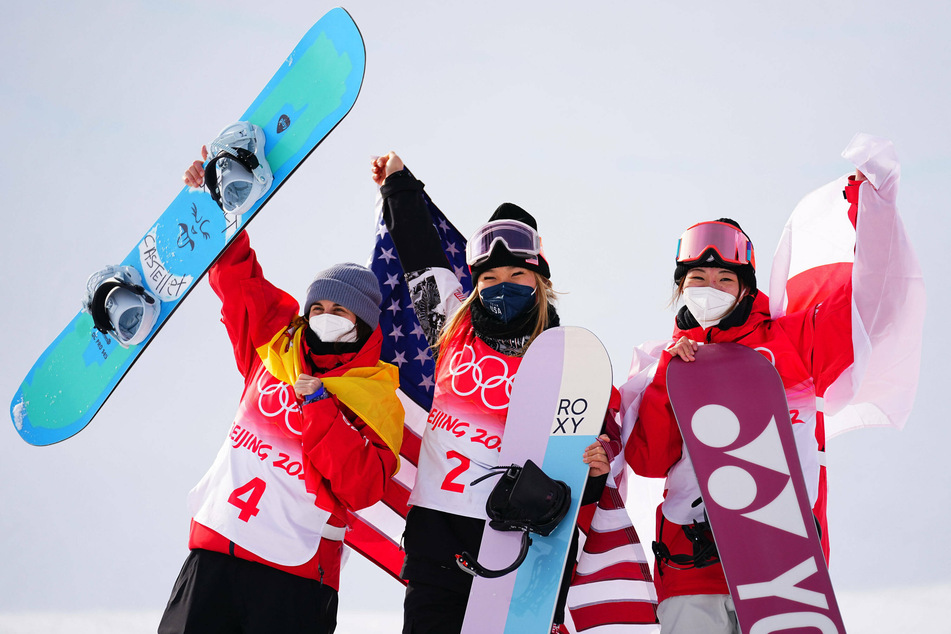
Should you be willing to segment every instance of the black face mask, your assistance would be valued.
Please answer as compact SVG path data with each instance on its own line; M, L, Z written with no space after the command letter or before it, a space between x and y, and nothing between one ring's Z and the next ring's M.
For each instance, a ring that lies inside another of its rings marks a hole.
M504 282L485 288L479 292L482 303L491 314L504 323L508 324L529 310L536 303L536 289L526 285L508 282Z
M475 301L470 304L470 311L473 327L477 336L496 351L504 354L518 356L524 351L524 345L530 338L534 330L537 320L537 304L509 323L504 323L498 319L479 301ZM553 304L548 303L548 328L560 326L560 319Z

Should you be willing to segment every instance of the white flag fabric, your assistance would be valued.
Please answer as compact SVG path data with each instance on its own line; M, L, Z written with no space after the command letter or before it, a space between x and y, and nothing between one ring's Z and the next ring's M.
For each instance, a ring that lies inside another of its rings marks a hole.
M895 205L901 172L892 142L865 134L857 134L843 153L868 180L860 186L855 228L848 216L849 203L841 194L849 179L844 176L806 196L794 210L785 227L773 260L769 297L773 319L822 302L829 292L852 279L852 314L853 364L825 389L819 404L825 415L826 438L858 427L887 426L902 428L910 415L918 383L925 305L925 292L921 270Z

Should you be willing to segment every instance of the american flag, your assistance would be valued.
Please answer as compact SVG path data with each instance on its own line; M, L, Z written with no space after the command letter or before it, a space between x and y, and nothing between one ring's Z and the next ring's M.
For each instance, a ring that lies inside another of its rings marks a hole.
M381 359L398 366L400 374L400 395L406 414L400 470L393 478L382 501L369 508L350 514L346 543L398 580L404 556L399 544L408 510L407 500L415 479L422 434L433 398L435 365L425 334L417 319L394 244L382 218L382 198L377 199L375 244L368 267L377 275L383 296L380 324L384 337ZM568 601L574 621L574 631L599 632L655 632L656 598L645 554L626 511L618 489L612 481L606 488L596 511L591 504L579 519L584 541ZM472 291L472 280L465 259L465 239L427 196L427 204L447 258L466 294Z
M380 325L384 336L381 359L399 367L400 381L399 395L406 413L400 470L393 478L382 501L371 507L348 515L350 529L347 533L346 544L369 559L402 583L399 575L404 555L399 544L408 510L407 500L415 479L422 434L433 397L435 365L425 334L416 316L396 250L382 217L382 198L378 198L376 213L377 220L375 245L368 266L378 278L382 294ZM465 259L466 241L460 233L427 197L428 206L448 260L466 293L471 292L471 278Z

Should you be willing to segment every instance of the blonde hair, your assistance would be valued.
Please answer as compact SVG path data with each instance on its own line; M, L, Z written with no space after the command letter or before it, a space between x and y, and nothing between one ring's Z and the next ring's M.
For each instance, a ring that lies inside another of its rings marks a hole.
M536 338L549 327L549 306L557 300L557 293L553 288L551 281L536 271L531 271L535 279L537 289L543 292L536 292L536 303L537 311L535 324L529 339L523 347L519 357L531 343ZM434 356L455 336L464 320L470 315L472 303L480 301L477 290L473 290L455 313L445 324L434 347Z

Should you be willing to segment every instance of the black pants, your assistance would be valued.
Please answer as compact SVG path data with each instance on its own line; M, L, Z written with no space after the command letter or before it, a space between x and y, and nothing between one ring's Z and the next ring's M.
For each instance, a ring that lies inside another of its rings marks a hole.
M434 585L409 581L404 600L404 620L402 634L453 634L461 632L466 612L469 591L444 585ZM562 579L553 623L560 624L564 623L566 599L570 584L573 564L577 557L578 543L578 533L577 528L569 552L568 565Z
M336 628L337 591L314 580L296 576L265 565L210 551L192 550L189 555L173 588L169 602L158 628L159 634L269 634L274 632L312 634L332 634Z
M462 630L472 578L458 568L455 563L454 553L467 551L478 557L485 521L414 506L407 517L404 545L406 552L402 578L409 580L404 600L404 617L403 634L454 634ZM579 546L579 530L575 527L554 615L554 623L563 624L565 619L565 605ZM588 501L587 490L597 488L588 486L583 502ZM600 485L602 489L607 476L603 476Z
M411 581L408 585L404 600L404 613L403 634L449 634L461 632L467 605L468 591L462 592L443 586L425 584Z

